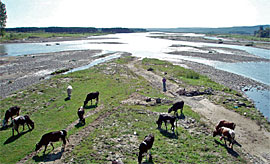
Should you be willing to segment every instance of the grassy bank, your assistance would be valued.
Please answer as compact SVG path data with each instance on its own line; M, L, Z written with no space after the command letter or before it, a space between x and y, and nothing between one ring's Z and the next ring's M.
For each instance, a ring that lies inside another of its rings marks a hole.
M202 91L208 88L212 88L214 91L214 95L206 95L208 99L215 103L223 106L228 109L232 110L242 115L245 115L251 119L256 121L258 125L265 127L270 132L270 125L265 117L257 110L252 102L247 99L240 93L239 93L213 81L206 76L201 75L189 69L186 69L168 62L155 59L145 59L141 61L144 69L153 68L155 73L161 76L165 76L172 81L176 83L183 88L191 90L198 90ZM245 103L245 106L239 106L239 102ZM168 75L163 75L165 71Z
M72 33L53 33L41 32L29 33L11 32L7 32L9 33L5 33L4 37L2 37L0 38L0 42L5 42L15 40L33 39L38 38L45 38L62 37L86 37L90 36L103 35L108 33Z
M132 58L128 57L109 63L99 65L87 70L71 73L67 75L58 75L40 84L32 86L25 90L20 91L1 101L0 114L2 119L5 111L11 106L16 105L21 106L21 114L28 114L35 123L35 130L23 133L19 136L11 137L12 133L10 128L5 130L0 130L0 163L14 163L23 158L34 150L36 144L44 133L51 131L63 129L78 119L76 112L82 104L87 93L94 91L100 91L100 101L99 106L104 106L100 111L86 119L86 127L94 122L97 118L105 113L109 112L110 114L102 119L97 126L83 142L76 146L74 151L69 154L65 161L72 161L76 163L105 163L111 160L121 158L126 163L137 163L137 155L139 143L143 140L144 136L152 132L155 136L155 141L152 152L154 163L246 163L241 156L241 149L236 147L236 156L232 156L228 150L218 141L215 142L214 138L208 133L204 133L205 125L200 120L200 116L185 105L184 112L185 117L194 120L195 131L191 132L182 127L178 127L176 135L170 131L158 130L155 122L159 116L154 112L166 112L168 108L171 104L166 103L151 105L127 104L120 103L124 100L130 99L130 96L135 93L144 96L155 98L160 97L168 100L173 101L158 90L154 88L143 78L135 74L124 65ZM144 60L142 64L154 66L156 70L163 69L165 63L167 65L166 70L169 74L180 68L170 65L161 61L153 60ZM70 83L73 87L72 99L65 102L66 94L66 88ZM43 159L41 152L29 161L29 163L41 162ZM84 127L75 127L68 132L68 136L78 132ZM210 85L213 87L218 84L210 84L201 81L200 85ZM89 106L85 111L95 110L95 106ZM195 83L193 79L189 77L181 80L185 80ZM51 148L50 146L47 151L50 152ZM56 145L60 146L61 142Z

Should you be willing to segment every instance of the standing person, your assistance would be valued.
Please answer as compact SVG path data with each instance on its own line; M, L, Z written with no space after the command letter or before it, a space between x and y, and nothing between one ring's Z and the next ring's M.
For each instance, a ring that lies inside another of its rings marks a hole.
M71 98L72 89L73 89L71 85L70 84L67 88L67 93L69 101Z
M168 91L166 89L166 78L164 76L162 80L163 84L163 92L164 92Z

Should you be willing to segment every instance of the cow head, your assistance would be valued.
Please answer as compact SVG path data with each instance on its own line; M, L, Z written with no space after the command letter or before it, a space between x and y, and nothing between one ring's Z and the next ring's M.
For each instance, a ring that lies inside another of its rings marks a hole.
M171 113L172 112L172 108L169 108L168 111L168 113Z
M35 151L38 151L41 147L42 145L39 143L37 143L36 146Z
M158 126L158 128L161 128L162 122L163 121L158 121L160 120L156 121L156 123Z

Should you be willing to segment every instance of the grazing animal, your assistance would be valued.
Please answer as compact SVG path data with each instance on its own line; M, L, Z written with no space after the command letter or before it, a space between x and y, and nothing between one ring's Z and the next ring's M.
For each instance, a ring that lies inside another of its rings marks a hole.
M33 130L34 128L34 123L30 118L28 115L23 115L25 116L17 116L16 118L12 119L13 128L12 129L12 136L14 136L14 128L17 132L18 135L19 133L19 125L22 125L23 127L23 131L24 129L24 125L27 124L29 130ZM30 124L30 128L29 126Z
M57 142L61 140L63 141L63 145L65 149L66 142L66 138L69 143L69 141L66 137L67 135L67 131L65 130L59 130L61 131L56 131L47 133L43 135L41 139L36 145L35 151L38 151L43 145L45 146L45 150L42 152L45 153L48 145L50 143L53 148L54 151L54 147L52 143L53 142Z
M96 99L96 105L98 102L99 96L99 92L98 91L96 92L92 92L88 94L84 102L84 108L87 104L89 100L90 101L91 99L91 104L92 106L92 99Z
M149 136L145 136L144 141L140 144L139 149L139 153L138 160L139 164L141 164L142 158L142 156L145 152L146 154L149 149L149 152L152 147L154 142L154 136L151 134L147 135ZM151 151L149 154L149 160L152 160Z
M235 136L235 134L234 130L231 129L226 127L220 127L219 129L214 131L213 136L214 138L216 135L220 135L221 136L220 139L221 140L224 138L225 145L227 146L226 141L226 139L228 139L230 143L229 146L231 145L231 149L233 149L234 140Z
M73 89L71 85L70 84L67 88L67 92L68 98L69 100L71 98L72 90Z
M235 123L224 120L222 120L216 125L215 129L217 130L221 127L226 127L231 129L234 130L236 125Z
M167 132L167 122L170 122L171 126L171 130L174 131L174 123L176 119L176 118L175 116L171 116L166 114L160 114L158 120L155 122L158 124L158 128L161 128L163 121L165 124L166 130Z
M172 113L170 112L174 111L174 116L176 114L178 117L178 113L177 110L180 109L181 109L181 115L183 113L184 101L181 101L174 103L172 107L168 109L168 113Z
M79 122L83 122L81 123L85 124L85 120L84 115L85 112L83 107L82 105L79 109L78 107L78 112L77 113L79 118Z
M15 115L19 116L20 108L21 107L16 106L12 106L14 107L10 107L5 113L5 116L3 121L3 125L1 126L6 127L4 126L8 125L8 121L10 117L12 121L14 115Z

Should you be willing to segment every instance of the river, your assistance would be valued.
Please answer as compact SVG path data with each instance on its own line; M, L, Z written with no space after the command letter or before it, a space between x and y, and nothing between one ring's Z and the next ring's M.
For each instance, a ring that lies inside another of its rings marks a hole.
M107 52L123 51L132 53L133 56L144 58L146 57L151 58L157 58L163 60L176 61L187 60L209 65L219 69L241 75L265 84L270 85L270 63L268 62L228 63L213 61L201 58L197 58L184 56L167 54L166 52L170 51L169 47L173 44L178 44L199 47L222 47L243 50L249 53L265 58L270 59L270 50L243 46L219 44L207 43L194 42L176 41L152 38L148 37L151 33L129 33L127 34L114 34L102 36L91 37L90 40L65 41L61 42L37 43L4 44L0 44L0 54L7 54L3 56L17 56L31 54L55 52L73 50L96 49L101 49ZM270 118L270 91L264 91L253 89L246 92L246 95L252 99L257 107L266 117ZM194 36L203 37L203 35L191 34L184 34ZM100 61L95 61L98 63L105 61L104 59ZM190 51L197 51L193 49L186 49ZM77 69L79 70L87 67Z

